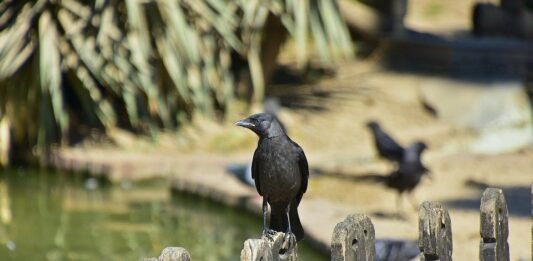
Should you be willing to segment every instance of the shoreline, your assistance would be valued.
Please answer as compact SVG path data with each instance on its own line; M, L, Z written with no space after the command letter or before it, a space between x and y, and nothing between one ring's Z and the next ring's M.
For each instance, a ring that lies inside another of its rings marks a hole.
M194 196L237 209L246 211L261 218L261 198L254 189L246 186L224 171L223 162L232 160L219 155L214 157L214 165L218 170L205 175L186 175L190 173L184 170L188 165L196 163L183 164L187 159L181 161L169 160L173 157L161 157L157 155L145 153L109 152L99 151L93 152L76 149L55 150L46 166L62 171L68 171L107 179L112 183L119 183L126 180L133 181L139 181L158 178L167 178L172 193L182 193ZM306 199L305 196L299 208L300 215L305 217L302 221L305 232L304 242L322 254L329 256L331 247L330 242L333 229L337 223L342 222L351 212L341 206L329 201L313 197ZM141 156L143 161L135 160ZM105 157L105 153L113 156Z

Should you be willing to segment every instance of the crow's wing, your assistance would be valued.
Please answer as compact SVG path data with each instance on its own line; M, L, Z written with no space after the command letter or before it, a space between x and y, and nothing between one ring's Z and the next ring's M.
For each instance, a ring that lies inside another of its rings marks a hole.
M254 153L252 164L252 178L253 178L255 182L255 186L259 195L263 196L263 195L260 188L259 171L261 168L261 162L258 158L258 150L256 149Z
M404 148L395 141L392 137L382 130L376 132L375 135L376 144L382 155L386 157L397 161L401 161L403 157L404 152Z
M301 200L308 187L309 171L308 163L304 152L302 148L297 144L291 140L291 142L296 151L298 158L298 162L301 179L301 185L297 195L297 202L299 203Z

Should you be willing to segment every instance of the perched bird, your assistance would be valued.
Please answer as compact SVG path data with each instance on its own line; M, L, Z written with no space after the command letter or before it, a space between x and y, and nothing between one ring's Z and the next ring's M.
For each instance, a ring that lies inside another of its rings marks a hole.
M383 130L377 122L373 121L368 121L367 126L372 132L374 138L374 142L380 157L396 162L400 162L403 158L404 148L397 143L394 139Z
M241 182L245 185L255 187L255 183L252 177L252 170L251 172L252 165L251 161L245 164L231 163L226 167L226 171L235 177ZM272 97L265 97L263 104L264 112L272 115L277 121L285 134L289 134L286 128L282 122L277 115L281 108L280 102L278 98Z
M398 206L401 206L401 197L404 192L407 192L409 196L412 191L419 183L423 175L429 174L429 170L424 165L421 160L421 156L423 152L427 147L425 143L418 141L414 142L404 150L403 156L395 170L389 176L375 175L368 175L358 176L355 180L363 181L368 180L382 183L387 187L396 190L398 193Z
M257 134L259 138L258 144L253 157L252 166L252 176L254 180L257 191L263 198L263 234L268 235L276 231L287 233L286 237L293 233L299 242L304 236L304 232L299 217L297 209L302 198L307 189L309 174L308 162L302 148L287 136L276 117L271 114L265 113L261 113L252 115L245 119L236 122L236 125L247 128ZM269 230L267 228L267 218L268 204L271 209Z

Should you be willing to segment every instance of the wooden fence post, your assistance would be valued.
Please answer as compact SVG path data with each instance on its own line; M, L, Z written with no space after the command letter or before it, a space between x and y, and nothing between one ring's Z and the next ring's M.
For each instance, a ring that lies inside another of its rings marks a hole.
M343 221L337 224L333 232L331 244L331 261L375 261L375 234L374 227L370 219L366 215L360 214L356 214L354 215L350 215Z
M430 260L451 261L453 249L452 246L452 232L451 223L448 211L441 206L439 202L426 202L421 205L419 212L419 238L418 245L421 251L420 261Z
M167 247L162 250L162 251L159 257L160 258L144 258L143 261L191 261L191 259L190 255L186 249L179 247Z
M287 250L284 245L285 241L285 233L278 232L270 238L264 236L260 239L249 239L244 242L244 246L241 252L241 261L279 261L283 260L292 261L297 261L297 245ZM294 235L292 235L291 242L296 242Z
M508 227L508 211L505 197L501 189L491 188L487 188L484 192L481 200L480 211L480 230L481 238L479 251L480 261L505 260L509 260L509 246L507 241L509 232Z

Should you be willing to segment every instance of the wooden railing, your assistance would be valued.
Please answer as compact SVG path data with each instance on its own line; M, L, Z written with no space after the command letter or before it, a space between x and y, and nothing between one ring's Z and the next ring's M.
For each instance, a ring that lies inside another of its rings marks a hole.
M484 192L481 200L480 213L480 234L479 257L480 261L509 260L508 227L508 211L505 197L501 189L487 188ZM369 217L363 214L354 214L348 216L345 220L337 224L333 232L331 244L331 261L374 261L376 256L375 243L375 232L374 227ZM453 249L452 244L452 229L450 217L448 212L439 202L423 202L419 209L419 235L418 246L420 250L420 260L436 260L445 261L452 260ZM252 261L287 260L291 261L298 260L296 247L289 250L284 249L285 233L278 233L271 237L263 237L259 239L249 239L244 242L244 247L241 252L241 261ZM183 248L174 247L164 249L159 259L155 258L144 260L187 261L191 260L189 253Z

